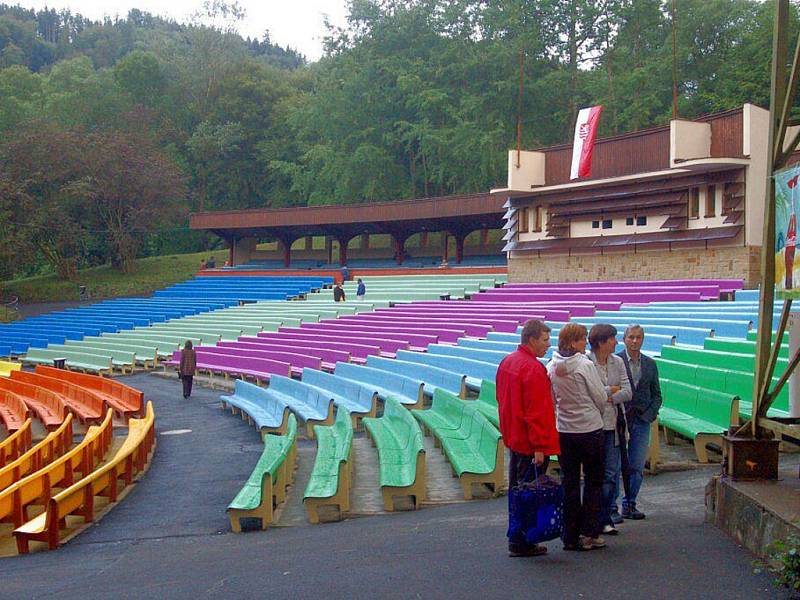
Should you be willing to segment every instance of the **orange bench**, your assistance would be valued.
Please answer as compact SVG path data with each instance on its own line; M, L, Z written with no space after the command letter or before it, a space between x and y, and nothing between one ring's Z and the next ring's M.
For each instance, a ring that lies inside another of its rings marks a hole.
M86 523L92 522L94 518L94 496L108 497L110 502L116 502L118 497L118 482L121 478L125 485L130 484L135 474L144 471L149 462L150 453L155 444L154 425L154 414L152 402L148 402L144 419L130 419L128 427L128 435L124 443L108 462L71 486L61 491L49 500L46 511L14 530L19 554L28 553L30 540L46 542L49 549L56 549L60 542L60 530L66 526L66 518L70 515L81 516Z
M69 487L75 483L77 473L81 473L80 479L89 475L103 458L111 446L113 430L112 421L113 411L109 410L102 424L88 429L82 441L62 456L49 464L21 479L11 486L0 492L0 521L11 518L16 528L28 520L27 507L32 504L46 505L53 496L53 489Z
M15 393L22 398L25 403L36 415L48 431L55 429L64 421L68 411L62 398L57 394L49 390L14 379L6 378L0 378L0 389Z
M8 463L17 459L32 446L32 436L31 432L32 422L30 418L27 418L22 425L13 433L0 443L0 468L4 467Z
M59 395L66 406L82 423L96 423L102 421L106 409L103 399L91 391L63 380L52 377L26 371L14 371L11 376L12 380L18 381L43 388Z
M101 397L108 407L113 409L116 415L126 418L141 415L144 405L144 396L143 392L114 380L89 374L57 369L40 364L36 366L35 373L65 381L90 390Z
M18 458L0 469L0 491L5 489L23 477L41 468L61 456L71 448L73 435L72 426L72 415L68 414L61 426Z
M7 430L12 433L20 429L28 417L29 413L28 407L20 397L14 393L6 390L0 390L0 419L4 424Z

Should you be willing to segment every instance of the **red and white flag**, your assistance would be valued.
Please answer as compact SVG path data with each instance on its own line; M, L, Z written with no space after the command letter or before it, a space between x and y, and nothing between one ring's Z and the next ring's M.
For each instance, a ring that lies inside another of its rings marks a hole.
M591 163L594 146L600 115L602 110L602 106L593 106L595 107L584 108L579 111L575 129L574 138L572 162L570 179L575 179L589 176L591 172Z

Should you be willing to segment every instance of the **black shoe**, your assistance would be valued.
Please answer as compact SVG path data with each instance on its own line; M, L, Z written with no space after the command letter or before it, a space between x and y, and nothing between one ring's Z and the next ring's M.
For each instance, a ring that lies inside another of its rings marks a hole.
M637 520L642 520L646 518L646 515L642 512L633 507L634 508L623 509L622 514L623 519Z
M621 515L617 512L611 514L610 518L613 525L618 525L624 522L624 519L622 515Z
M511 545L510 543L508 551L509 557L530 557L539 556L547 554L547 547L540 545Z

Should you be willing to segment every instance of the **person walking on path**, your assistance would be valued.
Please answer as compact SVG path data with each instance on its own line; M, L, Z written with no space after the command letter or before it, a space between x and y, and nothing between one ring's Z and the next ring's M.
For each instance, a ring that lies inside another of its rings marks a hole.
M183 395L184 399L188 399L191 395L193 379L196 371L196 353L194 349L191 340L187 340L181 353L179 368L178 374L183 384Z
M623 453L627 453L624 411L624 403L629 401L633 394L623 359L615 354L617 343L617 329L609 324L595 324L590 331L588 337L591 350L589 357L594 364L607 393L608 399L603 415L604 441L605 445L604 458L605 464L601 518L604 534L614 535L618 534L612 515L616 511L616 499L617 487L623 462L627 467L627 456L623 459Z
M365 290L366 292L365 285L360 277L357 281L358 282L356 294L356 299L359 301L363 301L365 296Z
M645 333L641 325L631 325L626 328L623 339L626 349L617 354L624 362L632 390L632 399L625 405L626 419L629 433L628 448L629 476L629 485L622 502L622 519L643 520L646 515L637 509L636 502L643 480L644 467L649 449L651 425L658 415L662 401L657 364L654 360L641 352ZM616 504L616 498L612 501Z
M519 348L502 360L498 368L496 378L500 428L505 445L510 449L509 474L509 486L514 487L534 474L533 462L537 465L537 470L545 473L550 455L556 455L560 452L558 434L555 425L555 418L550 381L545 368L537 359L544 356L550 345L550 328L538 320L530 320L523 326ZM524 539L510 539L508 545L509 555L513 557L542 555L548 551L544 545L528 545Z
M335 302L344 302L346 298L345 297L345 293L342 287L341 283L336 283L334 287L333 294L333 298Z
M605 547L605 542L600 535L602 529L600 518L604 472L604 445L603 414L608 401L608 395L593 363L585 354L587 330L584 326L576 323L568 323L559 330L558 348L547 367L556 397L557 426L561 451L560 460L565 497L564 502L564 550L591 550ZM583 497L581 499L581 469L584 475Z

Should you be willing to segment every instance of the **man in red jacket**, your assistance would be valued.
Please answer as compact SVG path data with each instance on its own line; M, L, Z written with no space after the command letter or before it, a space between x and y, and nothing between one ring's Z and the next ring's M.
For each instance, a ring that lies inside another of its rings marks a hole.
M544 356L550 346L550 328L538 320L530 320L524 325L518 349L503 360L499 365L496 377L496 392L499 411L500 428L505 445L510 449L509 476L509 486L513 487L527 478L532 478L534 473L533 462L540 474L546 471L550 455L560 454L558 433L556 429L554 405L551 392L551 384L545 368L537 359ZM527 544L524 539L513 539L509 537L509 556L538 556L548 552L545 546Z

